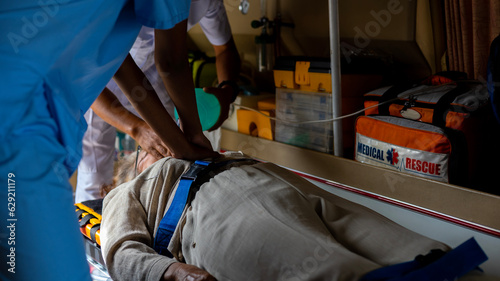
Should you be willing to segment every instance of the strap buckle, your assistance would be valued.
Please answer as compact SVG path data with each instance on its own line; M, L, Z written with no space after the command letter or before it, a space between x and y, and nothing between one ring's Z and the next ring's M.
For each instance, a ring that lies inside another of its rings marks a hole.
M203 161L197 160L190 166L189 170L184 173L181 177L181 179L185 179L195 181L198 176L200 176L203 171L212 163L208 161Z

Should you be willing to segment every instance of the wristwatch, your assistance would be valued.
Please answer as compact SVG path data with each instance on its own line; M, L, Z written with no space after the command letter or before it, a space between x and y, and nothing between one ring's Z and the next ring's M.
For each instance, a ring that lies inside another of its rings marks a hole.
M224 87L222 86L228 85L232 87L233 91L232 101L230 102L234 102L237 96L240 91L240 89L236 82L231 80L226 80L224 81L223 81L216 87L220 88Z

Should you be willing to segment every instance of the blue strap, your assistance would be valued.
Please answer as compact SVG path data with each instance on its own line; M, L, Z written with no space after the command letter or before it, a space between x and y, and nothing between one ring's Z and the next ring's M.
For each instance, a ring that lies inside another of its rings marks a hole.
M172 253L168 250L168 246L178 223L188 201L190 190L193 189L193 183L197 182L194 186L199 187L202 183L195 181L201 176L206 174L216 168L224 166L235 162L248 161L254 161L247 159L234 159L216 163L212 163L207 161L195 161L188 170L182 175L173 199L169 208L162 219L157 230L154 242L154 250L160 254L171 258L173 257ZM194 194L197 190L196 188L193 191Z
M454 249L437 257L435 252L431 252L431 254L426 256L419 256L413 261L398 264L381 268L370 272L361 278L360 281L413 281L426 280L431 281L454 280L462 276L468 272L476 268L481 264L488 259L488 258L474 238L471 238ZM428 260L430 255L434 255L434 257L430 257L433 261Z
M359 281L383 281L401 278L406 274L411 271L416 269L419 265L417 261L409 261L411 262L406 262L381 268L370 272L362 277Z
M174 197L169 208L161 221L155 237L154 246L155 251L162 255L172 258L173 256L167 248L180 218L186 205L190 189L200 171L204 170L211 162L199 161L195 161L195 163L191 165L190 169L182 176L179 183Z

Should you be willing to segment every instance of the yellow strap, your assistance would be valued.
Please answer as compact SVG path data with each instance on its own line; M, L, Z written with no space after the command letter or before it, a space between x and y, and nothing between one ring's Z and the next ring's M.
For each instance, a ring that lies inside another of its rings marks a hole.
M99 223L102 219L102 216L90 208L80 203L75 204L78 208L83 210L90 214L94 215L99 221Z

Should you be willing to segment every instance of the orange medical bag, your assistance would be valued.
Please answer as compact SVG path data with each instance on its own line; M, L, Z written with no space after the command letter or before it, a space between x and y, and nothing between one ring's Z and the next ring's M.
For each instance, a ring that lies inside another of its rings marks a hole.
M383 167L443 182L461 183L465 180L463 176L467 173L467 161L460 158L467 157L458 148L463 145L460 135L454 135L451 130L446 130L430 124L389 116L361 116L356 121L356 138L355 159L361 162Z
M385 167L389 166L373 159L373 150L384 149L384 159L387 163L388 150L391 145L396 145L399 166L390 167L407 173L495 193L500 191L489 184L500 167L498 163L499 150L494 148L500 134L500 128L494 119L486 86L478 81L465 80L461 73L451 73L454 75L435 75L416 83L410 83L385 87L365 94L365 116L359 117L356 123L356 144L355 159L359 161ZM430 168L434 168L434 175L428 174ZM436 174L438 167L441 174Z

